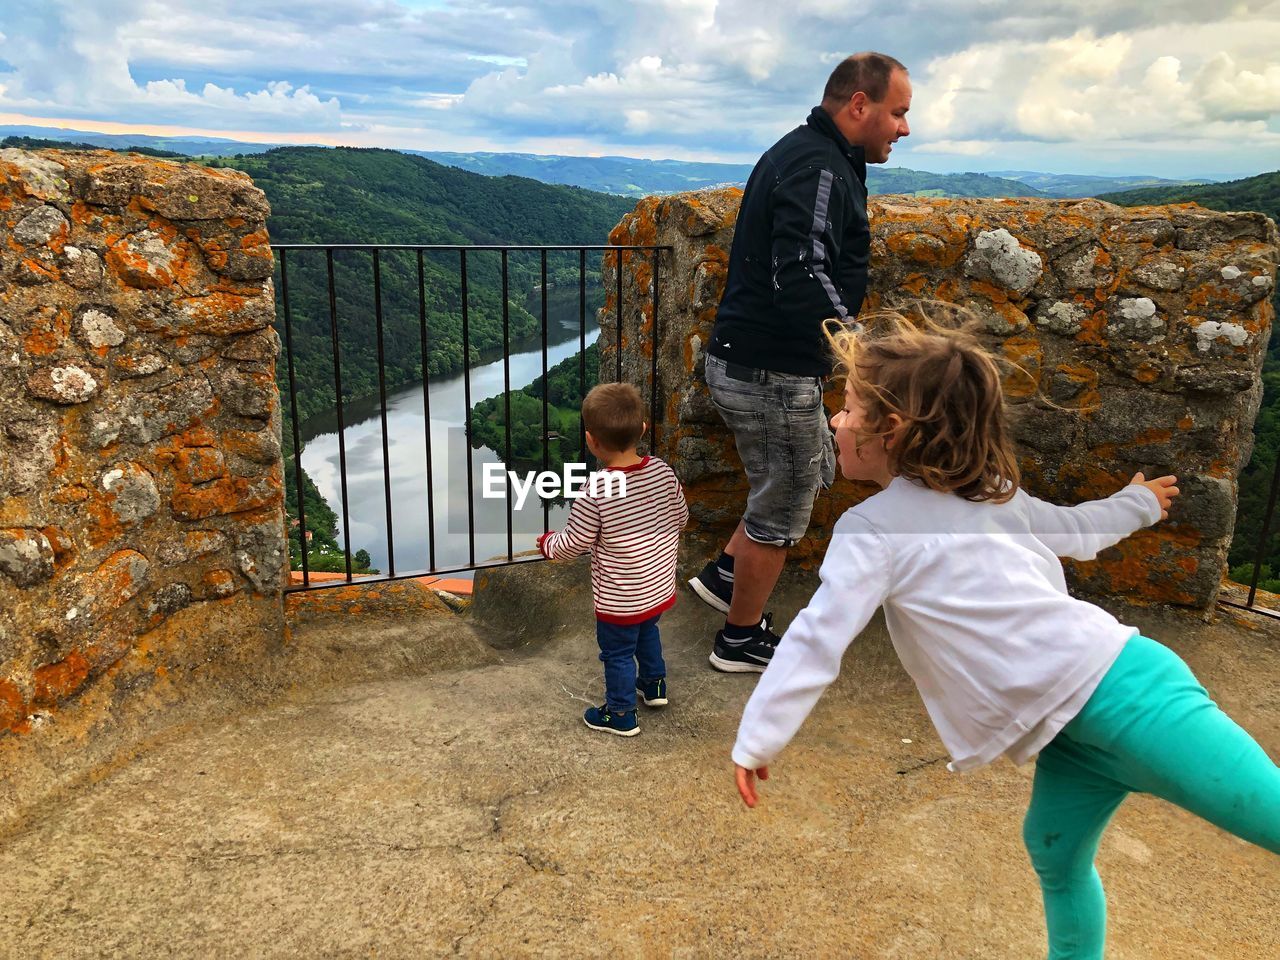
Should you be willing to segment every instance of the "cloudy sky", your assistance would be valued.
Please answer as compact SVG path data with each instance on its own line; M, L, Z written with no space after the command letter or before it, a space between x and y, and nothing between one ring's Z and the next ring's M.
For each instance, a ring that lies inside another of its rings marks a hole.
M1280 0L1215 3L1192 0L557 0L549 3L472 0L0 0L0 125L40 124L109 132L209 135L264 141L750 162L817 103L826 76L840 57L860 49L881 49L908 63L913 79L912 136L895 150L891 164L937 171L1030 169L1067 173L1133 173L1226 179L1280 169Z

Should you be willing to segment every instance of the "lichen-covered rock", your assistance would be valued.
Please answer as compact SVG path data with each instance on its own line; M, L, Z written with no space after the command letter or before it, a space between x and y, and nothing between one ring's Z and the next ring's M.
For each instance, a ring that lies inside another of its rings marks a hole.
M18 222L13 231L14 238L20 243L26 245L44 245L56 238L65 239L69 229L69 223L60 210L49 204L37 208Z
M273 382L279 342L271 328L274 308L264 195L242 174L103 151L0 152L0 440L0 737L25 736L39 728L25 719L35 705L49 719L59 711L82 710L84 731L94 730L118 705L180 665L206 664L233 651L247 660L277 645L283 622L280 600L285 552L279 401ZM212 599L219 603L217 616L203 616L196 631L191 607ZM216 394L211 382L227 387L227 397Z
M1061 336L1073 336L1080 331L1089 314L1087 309L1080 304L1061 301L1042 301L1036 309L1035 320L1036 325L1047 329Z
M0 173L15 189L19 196L31 197L43 201L66 201L71 199L66 167L46 153L37 153L7 148L0 150Z
M86 365L71 362L38 369L28 378L27 387L32 396L62 405L84 404L98 392L102 373Z
M80 311L75 324L76 335L85 346L95 349L114 347L123 343L125 338L124 332L114 319L110 308L88 305Z
M65 245L57 267L63 279L73 287L80 290L92 290L101 284L104 276L103 262L96 252L69 245Z
M37 529L0 529L0 574L6 575L19 587L30 587L50 578L54 571L54 555L50 541Z
M100 485L105 494L109 509L122 524L132 524L152 516L160 507L160 496L153 478L146 468L136 463L125 463L106 470L100 478Z
M1167 326L1166 322L1158 316L1155 303L1149 297L1121 299L1117 302L1107 332L1109 336L1139 340L1150 343L1163 339Z
M1220 214L1191 207L1124 209L1099 201L905 199L871 198L872 260L866 310L907 307L924 298L963 305L985 322L988 346L1009 366L1004 383L1025 486L1035 495L1066 504L1111 494L1139 469L1175 472L1203 504L1192 509L1190 493L1176 504L1169 521L1069 570L1078 590L1128 599L1209 607L1216 595L1233 526L1236 477L1250 454L1252 421L1261 396L1259 370L1272 318L1269 302L1277 259L1277 233L1265 218L1249 214ZM723 285L740 192L725 190L642 200L610 235L613 243L670 245L659 274L662 319L656 388L650 384L652 265L638 253L623 262L622 379L657 391L661 413L655 426L657 452L673 464L685 485L693 517L686 545L691 566L719 550L742 514L745 484L729 434L706 396L701 365ZM817 563L836 517L871 491L840 481L816 502L809 535L792 552L798 563ZM618 338L612 260L605 259L601 376L614 379ZM839 377L828 388L827 409L839 408Z
M973 251L965 262L966 275L974 278L991 280L1019 295L1028 293L1039 279L1043 269L1043 263L1039 254L1032 250L1024 249L1019 240L1006 229L999 229L979 232L973 243Z

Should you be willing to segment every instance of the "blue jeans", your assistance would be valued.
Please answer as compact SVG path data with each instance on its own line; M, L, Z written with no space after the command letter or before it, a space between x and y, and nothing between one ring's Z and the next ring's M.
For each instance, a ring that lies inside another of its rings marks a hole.
M640 623L628 625L619 625L597 620L597 640L600 647L600 659L604 664L607 708L614 713L625 713L635 709L637 676L644 682L666 677L666 669L662 654L658 625L660 614Z
M823 379L741 367L708 354L705 365L705 376L714 406L734 435L736 448L748 481L749 491L743 520L746 536L759 543L790 547L806 534L817 492L833 483L835 468L833 437L823 406Z

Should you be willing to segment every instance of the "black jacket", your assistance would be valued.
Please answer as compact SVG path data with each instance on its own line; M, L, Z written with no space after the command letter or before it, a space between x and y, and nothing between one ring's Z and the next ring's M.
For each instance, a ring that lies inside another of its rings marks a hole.
M821 106L813 108L805 124L788 133L762 156L746 184L731 248L727 280L708 351L726 361L754 368L801 375L825 376L833 365L821 325L830 318L853 321L866 293L870 243L863 148L850 145Z

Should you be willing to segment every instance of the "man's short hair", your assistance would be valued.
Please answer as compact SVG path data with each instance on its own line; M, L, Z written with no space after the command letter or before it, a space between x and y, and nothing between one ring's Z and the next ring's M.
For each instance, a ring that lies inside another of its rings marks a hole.
M871 102L881 103L887 95L891 75L895 69L908 72L906 67L893 57L873 51L868 51L852 55L843 60L832 72L826 84L823 96L823 104L842 105L859 91L863 91Z
M633 385L624 383L599 384L589 391L582 404L582 417L585 428L602 447L613 452L623 452L634 448L643 434L645 425L643 402L639 392Z

